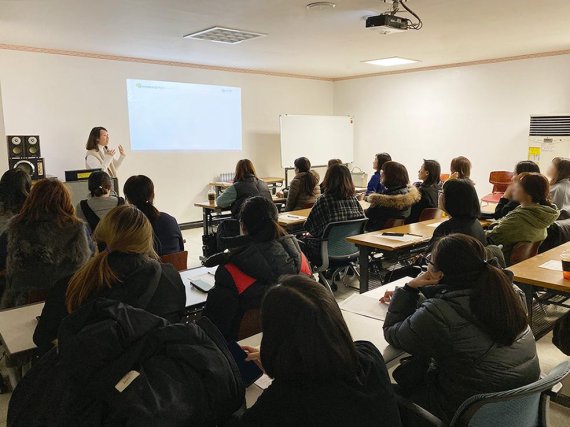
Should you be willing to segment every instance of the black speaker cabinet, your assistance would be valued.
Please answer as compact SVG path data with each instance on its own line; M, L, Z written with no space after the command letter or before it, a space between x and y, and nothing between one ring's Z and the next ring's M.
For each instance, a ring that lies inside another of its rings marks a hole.
M11 135L7 136L8 156L10 158L39 158L41 155L39 135Z
M13 159L9 159L9 163L10 169L21 169L27 172L31 176L32 180L37 180L45 178L45 173L44 158L29 158L17 159Z

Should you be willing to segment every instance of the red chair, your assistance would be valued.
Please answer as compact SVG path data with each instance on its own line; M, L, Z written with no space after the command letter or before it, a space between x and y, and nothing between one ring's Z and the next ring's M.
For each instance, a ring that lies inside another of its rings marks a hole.
M492 171L490 174L489 181L493 186L492 193L485 196L482 199L483 202L492 203L498 203L500 199L503 195L507 188L512 182L513 172L505 171Z
M443 183L447 181L449 179L450 175L449 173L442 173L440 176L440 181Z
M539 241L537 242L520 242L515 244L511 252L509 263L510 266L517 264L535 256L538 254L538 250L543 241Z

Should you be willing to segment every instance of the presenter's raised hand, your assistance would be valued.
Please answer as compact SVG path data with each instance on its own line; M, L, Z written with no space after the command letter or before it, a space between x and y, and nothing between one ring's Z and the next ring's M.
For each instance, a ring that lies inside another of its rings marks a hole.
M114 156L116 151L115 149L107 149L105 152L107 156Z
M120 155L121 156L126 156L126 153L124 147L121 145L118 146L118 147Z

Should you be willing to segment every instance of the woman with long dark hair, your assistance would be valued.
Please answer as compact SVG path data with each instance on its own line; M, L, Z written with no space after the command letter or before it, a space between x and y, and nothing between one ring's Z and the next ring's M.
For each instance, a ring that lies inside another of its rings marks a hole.
M438 198L440 186L441 165L435 160L424 160L422 165L418 173L419 182L413 183L420 193L421 198L418 202L412 205L410 215L406 220L407 224L418 222L421 215L424 209L433 208L438 208Z
M13 216L19 213L30 192L32 184L30 175L22 169L10 169L3 174L0 180L0 235L5 232L9 221Z
M115 178L120 167L126 156L126 152L122 145L118 145L119 157L115 159L116 149L109 149L109 132L103 127L98 126L93 128L90 132L86 146L85 164L87 169L100 169L103 171L108 173L111 177Z
M242 417L240 425L251 426L353 426L366 427L379 425L395 427L401 426L396 401L382 355L372 343L365 341L354 342L333 295L311 278L296 275L283 278L278 285L269 290L263 302L261 315L263 335L260 351L252 347L243 347L248 353L248 358L260 364L273 381L253 406Z
M145 214L150 222L154 231L154 241L155 249L159 256L180 252L184 250L184 240L180 228L176 219L172 216L164 212L159 211L154 205L155 192L154 191L154 185L151 179L143 175L136 175L131 177L125 182L123 190L128 203L135 206Z
M290 211L304 209L312 207L320 195L319 177L317 173L311 170L311 164L308 158L302 157L295 160L294 164L296 174L290 184L289 191L287 195L287 201L285 207L285 211Z
M256 171L252 161L248 159L242 159L237 162L235 170L235 174L232 186L226 189L218 197L216 201L217 205L222 208L229 208L234 218L238 220L242 204L248 199L255 196L261 196L272 201L271 193L266 183L261 180L257 177Z
M381 301L390 303L383 328L386 341L414 356L395 370L394 377L404 394L426 409L449 423L458 407L467 399L475 394L505 391L526 385L537 380L540 375L535 340L529 326L520 291L512 285L512 275L496 267L486 259L484 246L474 238L456 233L443 238L435 245L427 271L394 292L388 292ZM420 303L420 291L426 299Z
M548 228L558 217L560 213L550 200L549 183L545 176L537 173L523 173L519 177L513 191L513 199L521 205L496 222L487 234L489 243L503 246L503 251L507 264L510 264L510 253L515 244L519 242L539 242L545 240Z
M238 242L233 245L231 250L210 257L204 264L210 267L219 265L215 274L215 287L209 292L203 315L209 318L218 328L226 338L235 340L238 336L241 320L246 311L259 308L264 294L272 286L276 284L280 276L287 274L311 274L310 267L295 237L287 234L278 223L278 212L273 202L259 196L255 196L245 201L241 212L240 221L242 232Z
M366 196L374 193L381 194L385 191L385 186L382 182L381 176L384 164L392 160L391 154L386 153L379 153L375 155L373 163L374 173L370 179L367 187Z

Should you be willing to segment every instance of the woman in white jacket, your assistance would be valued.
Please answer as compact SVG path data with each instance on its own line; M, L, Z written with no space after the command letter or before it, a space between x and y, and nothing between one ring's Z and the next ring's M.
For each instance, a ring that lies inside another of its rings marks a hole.
M108 149L109 139L108 130L103 127L94 127L91 131L86 146L87 152L85 157L86 167L88 169L100 169L103 171L108 173L113 178L117 177L117 172L126 155L125 151L122 145L117 146L120 154L118 159L115 158L116 149Z

